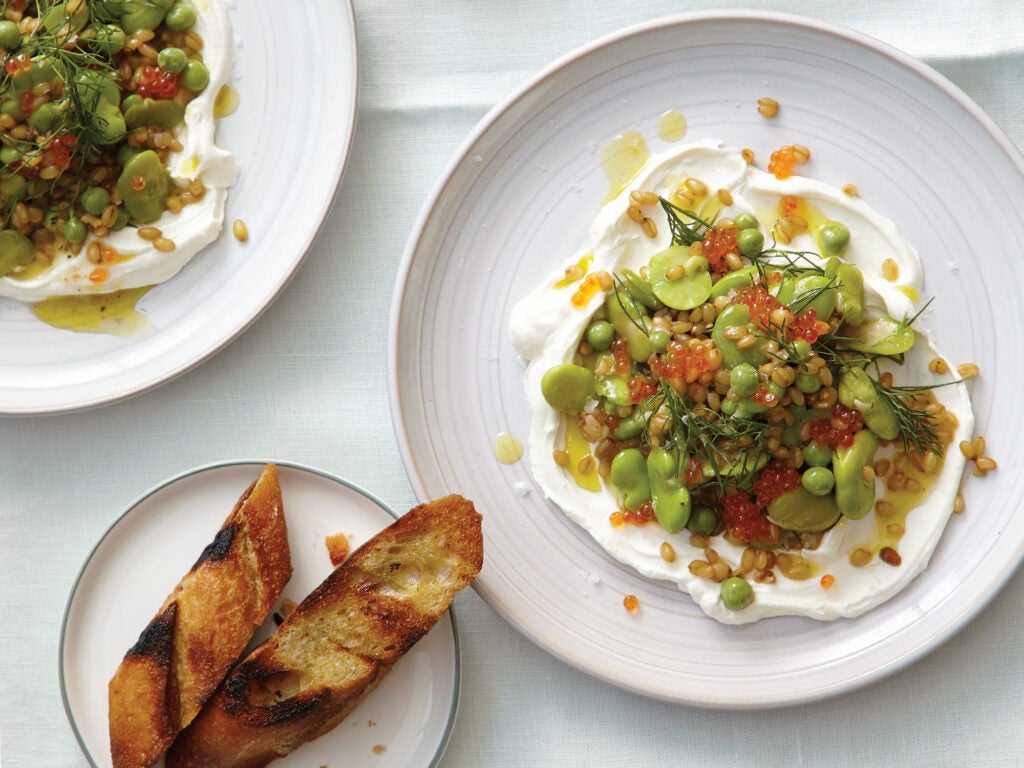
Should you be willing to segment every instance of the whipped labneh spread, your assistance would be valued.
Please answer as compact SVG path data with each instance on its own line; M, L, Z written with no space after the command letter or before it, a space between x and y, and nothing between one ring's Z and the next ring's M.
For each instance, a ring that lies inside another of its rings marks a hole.
M0 295L31 303L53 297L104 293L159 284L173 277L199 252L217 238L222 228L227 191L237 178L238 168L232 155L215 144L215 102L230 77L232 62L232 42L226 7L223 0L198 0L194 4L196 19L191 29L203 39L202 60L209 72L209 84L186 106L184 123L173 130L182 150L171 153L166 164L174 187L187 188L190 182L200 178L205 190L202 199L184 206L179 213L167 211L156 221L147 226L158 228L163 239L174 243L173 249L158 250L152 242L140 237L135 225L107 233L100 242L118 253L117 263L105 264L106 275L101 284L90 278L97 266L87 259L88 246L97 239L91 232L76 254L60 253L49 268L28 276L0 278Z
M817 236L821 223L842 222L850 236L840 258L863 274L863 319L916 320L924 305L921 259L894 224L858 198L818 181L796 175L780 179L747 163L739 151L709 140L676 147L652 157L621 193L601 208L590 230L590 241L565 259L537 288L520 300L511 313L510 334L515 348L528 362L524 383L532 416L528 444L532 474L548 498L591 535L610 555L647 577L673 582L713 618L733 625L786 614L824 620L856 616L892 598L926 568L954 506L966 460L956 446L973 433L973 415L966 385L957 379L955 366L933 364L941 356L921 324L915 321L916 343L898 355L881 354L870 364L873 377L891 372L893 388L920 387L944 412L949 429L942 454L931 458L925 472L908 468L909 486L887 482L886 467L895 462L909 463L900 439L880 439L876 455L861 474L875 483L874 504L862 517L841 515L834 524L803 540L808 544L774 549L773 556L801 564L792 579L777 565L769 578L755 578L756 568L742 572L753 593L741 606L726 605L722 581L698 574L708 560L707 549L738 573L746 552L767 550L737 539L721 526L701 537L686 528L672 532L654 519L641 524L614 522L624 507L623 493L604 473L583 484L574 468L555 460L557 454L567 455L567 425L577 417L555 409L542 391L542 379L555 367L580 361L579 346L595 317L603 318L603 306L621 287L624 273L646 274L652 258L673 245L671 230L658 204L645 209L658 229L655 236L637 223L635 190L643 190L669 201L687 179L699 179L709 192L693 204L696 216L730 220L752 213L765 237L764 260L778 263L778 248L822 269L829 262ZM782 196L798 199L816 218L781 245L773 235ZM586 276L602 273L612 276L618 288L579 293ZM834 322L833 331L841 334L846 327Z

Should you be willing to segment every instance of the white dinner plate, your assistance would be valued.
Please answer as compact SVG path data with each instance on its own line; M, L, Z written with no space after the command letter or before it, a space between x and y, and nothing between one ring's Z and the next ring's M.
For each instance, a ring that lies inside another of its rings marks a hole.
M286 14L275 0L228 2L233 39L234 64L230 81L240 97L237 112L218 121L218 144L234 154L242 173L228 194L224 228L219 239L199 254L175 277L147 293L137 305L146 326L126 336L61 330L43 323L23 303L0 297L0 414L30 414L76 410L101 405L151 389L205 361L247 328L280 293L312 245L331 206L342 175L354 133L357 91L357 53L354 14L349 0L307 0L289 5ZM247 222L249 241L237 242L230 228L236 218Z
M389 328L390 397L402 455L416 492L424 500L456 487L483 511L487 561L474 586L486 601L524 634L556 656L608 682L652 697L710 707L753 708L805 702L851 690L890 674L938 646L979 612L1013 573L1024 551L1024 505L1015 481L1020 469L1019 426L1024 420L1018 386L1024 375L1024 349L1010 329L1024 327L1024 259L1024 161L1009 141L970 99L927 66L875 39L809 19L761 12L713 12L657 20L601 39L552 64L488 114L467 139L429 197L409 240L394 295ZM641 577L612 559L543 497L524 460L509 466L497 462L492 441L504 431L527 443L529 417L523 383L525 367L508 340L509 309L542 279L589 247L588 229L610 186L599 153L627 130L640 131L654 153L675 143L659 138L658 119L672 109L688 118L686 141L712 137L753 150L762 169L773 148L804 143L813 154L803 173L833 185L856 184L863 199L898 225L924 258L926 293L936 299L924 318L951 361L979 363L982 375L971 384L978 428L1001 467L986 478L966 478L966 512L951 521L928 570L897 598L854 620L770 619L739 627L716 624L674 586ZM771 121L757 114L756 103L763 95L776 98L782 107ZM634 614L623 609L623 596L637 594L641 608Z
M258 475L265 461L243 461L202 467L166 481L134 501L97 544L87 560L71 592L65 614L60 645L60 680L65 710L84 753L93 768L110 767L106 688L125 653L231 512L237 500ZM455 719L459 690L460 663L455 617L451 611L395 665L390 674L338 727L273 764L282 768L335 765L341 757L353 768L432 768L439 762ZM277 462L293 563L293 574L282 595L298 603L332 571L324 537L340 532L349 535L353 549L394 521L394 513L369 494L343 480L306 467ZM275 627L272 616L257 633L253 643L266 639Z

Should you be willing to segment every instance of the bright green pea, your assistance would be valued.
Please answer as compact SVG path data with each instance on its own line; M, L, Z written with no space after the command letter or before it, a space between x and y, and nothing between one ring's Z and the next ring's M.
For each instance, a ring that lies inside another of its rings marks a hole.
M188 60L187 55L184 50L174 47L170 47L164 49L159 52L157 59L158 66L164 70L177 74L182 72L188 64Z
M8 20L4 20L0 22L0 47L7 49L9 51L18 47L21 42L21 34L17 24Z
M671 339L670 334L661 330L652 332L649 336L651 348L653 352L661 353L665 351Z
M739 231L759 228L759 223L756 217L750 213L745 212L737 215L733 218L735 224Z
M731 577L722 582L720 594L722 600L725 606L731 610L741 610L749 606L754 601L754 594L751 586L745 579L738 577Z
M559 364L548 370L541 379L541 391L548 404L557 411L569 414L579 413L590 399L594 397L596 392L596 378L592 372L584 367L572 364Z
M812 440L802 448L802 455L805 462L809 465L817 467L826 467L830 465L833 457L831 449L827 447L819 445L816 441Z
M820 227L818 234L818 240L821 250L824 255L833 255L840 256L845 251L850 239L850 232L846 226L838 222L831 222Z
M831 470L824 466L812 466L805 471L801 478L802 485L808 492L816 496L824 496L829 494L833 490L835 483L835 478Z
M798 339L793 342L793 350L795 353L795 361L807 361L810 357L813 350L812 345L804 339Z
M747 229L741 229L737 234L737 246L741 254L749 258L753 258L759 255L762 251L764 243L764 236L757 228L749 228Z
M721 401L720 409L723 414L727 416L733 416L738 409L738 401L726 398Z
M206 88L210 80L210 74L208 68L201 62L197 60L190 60L180 75L182 84L186 88L193 91L201 91Z
M701 535L711 535L716 529L718 525L718 517L714 510L705 505L698 505L693 508L689 519L685 527L693 533Z
M71 243L78 243L84 241L88 234L88 228L79 218L70 218L64 226L64 237Z
M92 215L99 216L103 213L110 201L110 195L103 187L91 187L83 192L80 199L81 204L84 210Z
M585 337L588 343L596 350L608 350L615 338L615 330L611 323L604 320L591 323L586 330Z
M17 161L22 157L23 153L18 147L8 146L2 146L0 149L0 163L5 165L13 163Z
M756 390L759 383L759 378L757 369L752 365L743 363L731 369L730 374L730 386L736 393L742 397L748 397Z
M196 20L196 14L193 8L188 4L181 2L175 2L167 12L164 22L168 29L172 31L182 31L192 26Z
M805 394L811 394L818 391L823 386L820 377L815 374L805 374L799 374L796 380L795 385L797 389Z
M89 45L92 50L110 57L114 55L124 48L127 36L123 29L113 24L94 24L92 28L95 34L89 41Z

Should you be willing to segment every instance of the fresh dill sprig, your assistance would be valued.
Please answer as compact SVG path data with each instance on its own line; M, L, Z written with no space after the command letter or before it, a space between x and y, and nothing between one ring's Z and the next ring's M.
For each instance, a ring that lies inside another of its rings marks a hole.
M725 417L704 405L694 404L666 382L662 381L658 392L649 398L645 406L648 416L643 438L649 443L654 444L650 430L650 422L654 415L663 408L668 412L667 432L659 433L658 441L676 448L712 471L713 477L700 483L694 487L718 486L722 491L729 487L748 487L768 459L768 452L765 444L770 426L767 422L735 417Z
M938 423L935 414L915 405L913 401L919 396L927 391L959 382L954 381L936 385L885 387L877 380L869 376L879 397L888 407L895 417L899 430L899 437L905 451L915 450L921 453L932 452L940 456L944 453L943 442L937 431Z
M629 292L628 287L620 276L613 274L615 299L631 323L646 335L649 335L649 330L644 320L643 308L639 300Z
M706 221L693 212L682 208L674 204L663 197L659 197L659 201L666 214L672 239L672 245L684 245L688 246L704 240L705 233L713 226L713 221Z

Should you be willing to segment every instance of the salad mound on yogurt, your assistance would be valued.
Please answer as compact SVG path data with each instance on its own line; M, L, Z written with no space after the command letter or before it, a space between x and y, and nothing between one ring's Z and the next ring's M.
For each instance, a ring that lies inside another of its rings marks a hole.
M533 413L530 441L534 473L547 494L617 558L651 577L673 580L710 615L726 623L741 623L779 614L826 619L857 615L892 597L925 567L957 498L965 457L948 446L969 437L974 422L965 386L916 323L922 311L920 259L894 226L860 201L815 181L784 173L782 179L749 166L739 152L704 142L653 157L628 189L603 208L592 229L592 248L516 305L512 318L512 341L531 362L526 383Z
M221 227L226 191L238 172L230 155L214 145L214 105L230 69L230 35L223 3L215 0L196 5L188 0L1 0L0 5L0 241L0 294L31 303L55 296L109 292L157 284L173 276L196 253L216 237Z

